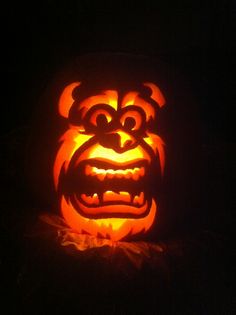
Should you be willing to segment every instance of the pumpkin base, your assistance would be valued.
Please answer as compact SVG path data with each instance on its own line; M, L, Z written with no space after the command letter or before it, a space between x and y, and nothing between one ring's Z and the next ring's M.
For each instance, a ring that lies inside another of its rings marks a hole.
M154 253L161 254L165 251L161 245L142 241L131 242L119 241L115 241L110 239L100 238L87 234L83 234L75 232L71 228L67 226L65 222L62 218L55 215L44 214L40 216L40 220L48 224L57 230L57 235L59 243L64 247L68 246L73 250L81 252L85 252L91 250L96 250L103 247L106 251L107 255L104 255L108 258L112 252L118 251L122 251L124 255L132 264L134 266L139 269L142 267L143 263L149 261L151 256L152 258Z
M123 314L150 313L171 314L175 313L186 314L192 309L201 315L203 304L209 314L215 314L213 307L225 309L229 307L221 298L226 289L226 279L215 277L216 273L221 275L225 272L224 263L228 253L220 238L208 232L201 232L183 237L160 241L154 243L144 242L115 242L79 235L74 235L61 218L56 216L42 215L35 226L30 225L30 231L27 230L23 263L20 269L18 284L22 298L23 313L31 314L58 313L69 313L98 314L102 309L102 314ZM215 287L220 289L217 294L217 306L215 302ZM80 251L79 246L87 244L91 241L90 245Z

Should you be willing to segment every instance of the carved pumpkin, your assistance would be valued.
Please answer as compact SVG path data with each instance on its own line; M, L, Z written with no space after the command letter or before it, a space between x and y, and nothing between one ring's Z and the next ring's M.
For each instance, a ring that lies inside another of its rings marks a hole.
M155 120L157 108L164 106L165 100L158 86L151 82L145 82L141 84L143 92L127 90L123 95L117 90L105 89L80 99L79 90L84 82L74 82L65 87L60 96L58 107L59 114L68 121L68 129L60 138L60 147L57 153L54 165L54 180L55 186L59 193L61 212L68 225L77 232L119 240L130 234L136 234L149 229L153 223L157 212L158 206L151 195L149 187L150 176L152 172L163 173L165 159L164 154L163 141L160 136L151 132L150 127Z
M53 77L38 104L32 124L31 142L27 165L31 189L37 198L37 209L62 215L67 225L75 232L115 240L151 240L168 235L189 226L187 222L194 206L198 215L197 209L199 183L197 176L200 163L199 152L199 135L193 101L188 91L188 87L165 65L145 57L119 54L93 54L79 57Z

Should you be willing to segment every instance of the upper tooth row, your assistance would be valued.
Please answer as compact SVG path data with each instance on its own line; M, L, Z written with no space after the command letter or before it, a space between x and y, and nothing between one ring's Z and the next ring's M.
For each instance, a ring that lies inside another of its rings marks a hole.
M144 176L145 171L144 167L139 168L137 167L136 167L132 169L120 169L116 170L110 169L103 169L88 165L86 165L85 172L86 175L96 176L101 180L102 180L106 177L111 178L115 177L119 178L124 177L129 179L130 178L135 179L133 180L138 180L140 176Z

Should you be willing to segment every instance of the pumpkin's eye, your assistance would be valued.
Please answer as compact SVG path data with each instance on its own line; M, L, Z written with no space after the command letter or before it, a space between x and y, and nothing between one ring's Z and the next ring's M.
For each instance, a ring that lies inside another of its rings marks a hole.
M143 123L143 118L141 114L138 111L134 110L128 110L121 116L120 121L124 129L129 130L135 131L140 129Z
M112 120L112 117L110 113L109 113L105 110L100 109L93 112L93 113L90 117L90 123L94 126L99 128L103 128L107 126Z
M106 104L98 104L96 105L95 105L91 108L89 110L85 115L84 119L83 120L83 124L85 128L86 132L90 132L94 133L105 132L109 131L112 128L114 121L113 117L115 116L115 110L108 105Z

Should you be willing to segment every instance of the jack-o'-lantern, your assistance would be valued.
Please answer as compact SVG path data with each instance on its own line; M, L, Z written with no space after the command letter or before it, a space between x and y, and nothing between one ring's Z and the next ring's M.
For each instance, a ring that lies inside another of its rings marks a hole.
M78 57L53 76L39 101L32 124L30 148L26 167L30 182L30 188L35 194L38 212L46 211L48 215L61 215L70 231L79 237L93 239L128 240L156 240L189 226L189 217L193 210L199 199L197 175L200 163L199 152L199 135L193 101L186 85L163 63L146 57L121 54L91 54Z
M117 90L105 89L81 99L78 94L83 82L73 82L65 87L60 97L58 108L59 114L68 121L68 130L60 137L60 147L55 158L54 169L54 182L59 194L61 211L66 222L71 228L79 233L86 233L97 236L118 240L128 235L147 231L152 225L158 210L158 206L150 192L149 185L152 172L163 173L165 160L164 153L164 143L160 136L151 132L150 127L155 121L156 112L157 108L161 108L165 103L164 97L158 86L151 82L145 82L141 83L144 92L144 96L138 91L126 91L123 95Z

